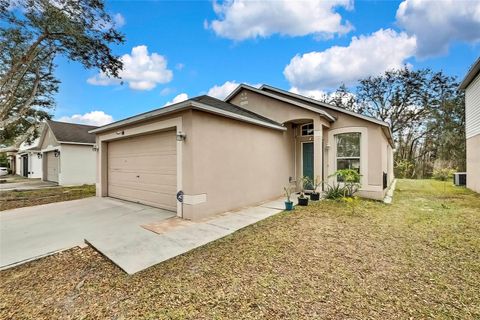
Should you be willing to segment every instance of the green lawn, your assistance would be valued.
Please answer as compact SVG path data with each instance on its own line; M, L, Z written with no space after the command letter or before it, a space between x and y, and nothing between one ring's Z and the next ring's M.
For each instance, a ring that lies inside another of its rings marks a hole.
M343 203L324 201L289 213L285 212L239 231L232 235L129 277L90 248L72 250L29 263L0 273L0 318L52 319L57 318L91 319L96 318L123 319L224 319L256 318L279 319L480 319L480 196L465 189L452 187L450 182L399 180L392 206L370 201L360 201L355 209Z
M84 186L66 187L57 187L24 191L0 191L0 211L18 208L63 201L79 199L87 197L95 196L95 185L82 185Z

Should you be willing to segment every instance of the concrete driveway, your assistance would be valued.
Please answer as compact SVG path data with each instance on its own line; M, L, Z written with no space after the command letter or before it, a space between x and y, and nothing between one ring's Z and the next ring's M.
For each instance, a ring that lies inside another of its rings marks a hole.
M140 227L140 225L173 217L175 213L142 205L109 198L92 197L84 199L49 204L31 207L22 208L0 212L0 270L48 255L58 251L85 245L84 239L94 238L98 241L105 239L121 242L129 239L127 235L152 233Z
M0 270L4 269L63 250L78 246L83 246L86 242L99 251L127 273L132 274L184 253L230 234L240 229L283 211L284 207L284 199L269 201L259 205L217 215L201 221L189 221L177 218L173 212L109 198L92 197L84 199L23 208L0 212Z

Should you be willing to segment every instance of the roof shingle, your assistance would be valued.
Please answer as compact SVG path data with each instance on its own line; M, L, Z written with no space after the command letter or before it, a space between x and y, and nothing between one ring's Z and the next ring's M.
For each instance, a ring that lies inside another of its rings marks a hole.
M58 142L82 143L95 144L95 135L88 132L90 130L97 128L97 126L84 125L80 124L68 123L49 120L48 119L47 123L53 133Z
M233 104L212 97L207 95L203 95L201 96L195 97L189 100L195 101L223 110L230 112L256 120L270 123L276 125L281 126L283 125L269 118L260 115L251 111L245 109Z

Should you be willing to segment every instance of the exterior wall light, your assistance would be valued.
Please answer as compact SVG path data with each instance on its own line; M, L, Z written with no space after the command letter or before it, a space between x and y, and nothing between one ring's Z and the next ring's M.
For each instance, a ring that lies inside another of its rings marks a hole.
M99 149L98 144L97 146L96 144L92 146L92 151L97 152Z
M179 131L176 136L176 140L179 141L185 141L186 138L186 134L180 131Z
M37 157L38 159L42 159L43 156L41 152L39 152L38 154L37 152Z
M60 152L57 148L55 151L54 149L54 157L59 157L60 156Z

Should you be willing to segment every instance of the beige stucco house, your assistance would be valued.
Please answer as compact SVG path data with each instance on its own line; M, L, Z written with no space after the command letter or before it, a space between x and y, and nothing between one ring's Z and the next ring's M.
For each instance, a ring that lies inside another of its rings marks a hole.
M49 120L41 132L38 146L36 152L40 153L42 162L41 175L42 180L47 181L56 182L60 185L70 186L71 185L94 184L96 180L96 162L95 135L88 132L98 127L79 124L67 123Z
M477 192L480 192L480 58L478 58L465 77L460 86L460 89L465 90L465 98L466 148L466 153L467 187Z
M281 196L284 186L293 185L299 187L300 177L308 175L333 183L332 173L341 168L356 168L362 175L360 196L381 200L393 179L393 143L389 127L387 123L298 95L268 86L263 86L259 89L245 85L241 85L223 101L207 96L202 96L125 119L90 131L96 134L97 163L97 196L112 197L145 204L177 212L178 216L188 219L199 219L206 216L251 205Z
M334 182L329 176L339 168L357 168L362 175L360 196L382 200L393 178L392 136L387 123L361 115L308 98L268 86L263 86L259 89L242 84L223 101L207 96L202 96L125 119L90 131L95 134L98 151L97 180L97 196L108 196L141 203L178 212L178 216L188 219L199 219L208 215L232 210L282 196L284 186L299 184L301 176L319 177L325 181ZM178 201L179 190L182 195L183 202Z

